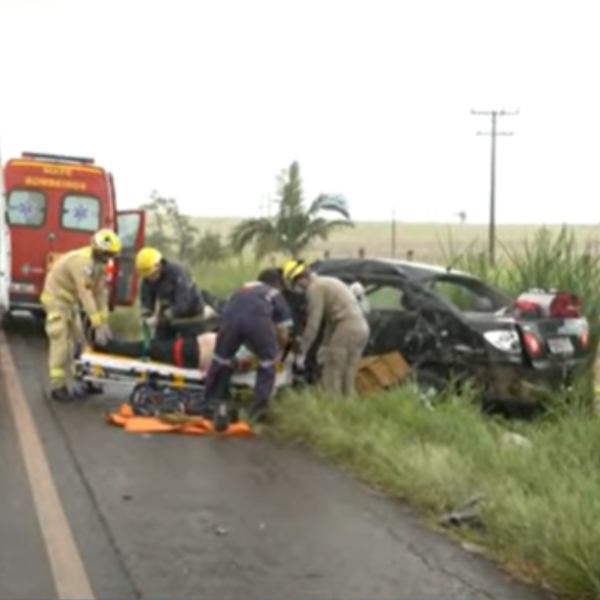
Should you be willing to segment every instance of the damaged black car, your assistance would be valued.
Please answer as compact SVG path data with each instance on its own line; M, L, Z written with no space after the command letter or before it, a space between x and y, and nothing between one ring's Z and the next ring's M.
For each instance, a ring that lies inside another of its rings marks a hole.
M359 282L365 290L370 308L368 315L371 333L365 357L398 351L412 368L414 380L423 393L442 393L451 383L459 388L468 381L478 386L485 409L511 413L532 411L550 393L570 389L577 369L589 362L591 351L588 322L582 313L582 300L569 292L532 290L514 298L467 273L448 268L402 261L358 258L321 260L310 265L315 274L337 277L349 285ZM297 318L303 320L298 298L293 301Z

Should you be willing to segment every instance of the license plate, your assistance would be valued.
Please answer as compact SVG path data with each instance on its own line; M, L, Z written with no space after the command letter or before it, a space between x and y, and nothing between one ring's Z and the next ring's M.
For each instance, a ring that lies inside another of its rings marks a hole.
M552 354L561 354L559 355L572 354L574 351L573 344L569 338L553 338L548 340L548 345L549 349Z

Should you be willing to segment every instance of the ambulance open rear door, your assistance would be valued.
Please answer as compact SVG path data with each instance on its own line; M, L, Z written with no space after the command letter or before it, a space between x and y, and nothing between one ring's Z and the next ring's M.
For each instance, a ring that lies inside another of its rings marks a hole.
M112 282L111 297L111 306L115 307L119 306L124 307L133 306L137 301L139 283L137 274L135 270L135 258L138 251L144 246L145 240L146 214L144 210L117 211L116 231L122 241L122 251L120 256L115 262L115 271Z

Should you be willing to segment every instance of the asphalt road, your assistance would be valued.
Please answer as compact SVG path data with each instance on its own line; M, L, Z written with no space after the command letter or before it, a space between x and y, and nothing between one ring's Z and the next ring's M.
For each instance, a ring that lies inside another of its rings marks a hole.
M102 416L108 405L119 401L118 395L76 406L51 406L44 398L44 341L35 335L9 337L11 353L21 387L12 385L10 366L3 358L0 423L0 598L69 598L82 592L68 592L68 579L87 580L95 598L330 598L369 598L541 600L543 596L508 579L489 562L467 553L450 541L423 528L410 509L372 493L347 476L298 448L277 445L268 439L213 439L178 436L135 436L105 425ZM46 481L43 467L27 471L25 462L36 463L19 445L19 440L33 440L14 398L20 391L32 414L35 433L40 437L51 477ZM59 493L52 502L51 483ZM71 548L67 543L71 532L75 541ZM67 518L62 525L59 508ZM85 589L75 582L73 590Z

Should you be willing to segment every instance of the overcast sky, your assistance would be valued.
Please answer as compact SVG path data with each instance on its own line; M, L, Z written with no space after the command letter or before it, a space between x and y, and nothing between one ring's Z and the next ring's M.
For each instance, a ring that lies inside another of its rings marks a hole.
M497 196L499 222L600 222L600 161L599 2L528 0L301 0L0 0L0 145L4 161L24 150L91 156L115 174L120 203L130 208L144 201L152 189L178 199L186 211L200 215L257 215L262 196L274 191L274 175L293 160L299 159L309 197L325 191L345 194L357 219L388 219L394 207L400 221L448 220L464 209L472 223L488 219L491 138L474 135L490 129L490 118L471 116L471 109L520 109L519 116L500 119L501 130L515 132L513 137L498 137Z

